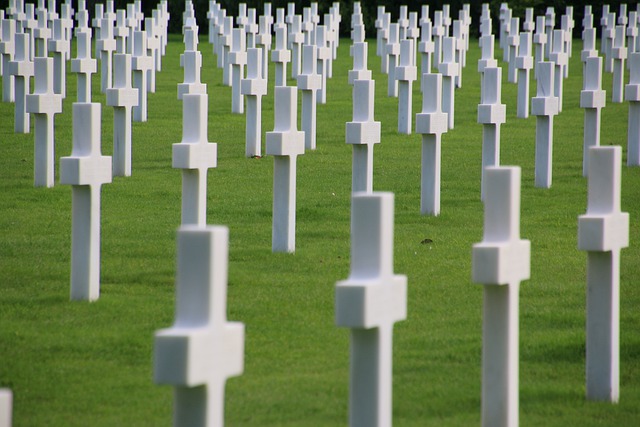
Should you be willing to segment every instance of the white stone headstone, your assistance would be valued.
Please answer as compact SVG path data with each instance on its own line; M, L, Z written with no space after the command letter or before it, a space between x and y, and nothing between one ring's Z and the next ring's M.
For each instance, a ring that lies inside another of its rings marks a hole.
M508 66L508 77L507 81L511 83L517 83L517 75L516 62L515 60L518 55L520 41L519 22L519 18L512 18L511 23L509 27L509 33L507 37L507 50L508 54L507 58Z
M72 72L77 73L77 101L81 103L86 103L91 102L91 75L97 72L97 60L91 57L91 31L82 31L77 34L76 38L77 56L71 60L71 68Z
M442 61L438 68L443 77L443 82L442 103L443 111L447 113L449 129L454 129L455 91L455 78L459 70L458 65L455 61L455 51L456 39L452 37L445 37L443 41L443 52Z
M486 186L483 242L473 245L472 258L473 282L484 285L483 307L482 394L482 427L518 427L519 387L519 293L520 283L530 278L530 262L531 248L530 241L520 238L520 183L521 172L519 167L491 167L486 170Z
M12 19L3 19L1 22L2 37L0 40L0 53L2 57L2 65L3 75L2 82L3 102L14 102L15 89L14 86L14 77L10 73L10 63L13 59L15 52L15 21Z
M418 50L421 55L421 74L430 73L432 72L432 56L434 52L434 43L432 39L432 25L431 21L427 19L421 22L421 40L418 46Z
M564 70L568 62L568 56L565 50L565 41L564 43L565 32L561 30L555 30L553 37L553 46L549 58L554 64L554 95L558 100L558 112L562 112L563 100L563 92Z
M4 388L0 390L0 427L12 427L13 399L13 395L10 389Z
M184 94L183 99L183 129L182 142L172 145L172 168L182 169L182 225L192 224L203 227L206 223L207 189L207 175L208 169L217 167L217 144L208 142L208 96L204 94Z
M353 146L352 165L352 192L366 192L371 193L373 189L373 155L374 145L381 142L381 123L374 120L375 90L375 80L355 80L353 84L353 121L346 124L346 143Z
M351 86L355 80L370 80L372 75L371 71L367 69L368 57L368 42L356 42L351 46L353 59L353 69L348 71L348 82Z
M175 322L172 327L157 331L154 338L154 382L174 386L174 426L209 426L222 427L224 423L224 406L225 384L228 378L242 374L244 366L244 325L239 322L227 322L228 233L228 228L223 226L182 226L177 233L176 308ZM187 95L192 97L201 95Z
M295 252L296 194L296 161L298 156L304 154L304 132L297 130L297 91L296 87L278 86L275 90L275 122L274 131L266 133L266 154L274 156L273 218L272 247L272 252Z
M259 16L259 31L256 37L256 46L261 49L262 53L262 68L263 66L262 74L263 78L268 79L269 52L271 47L272 36L267 24L268 20L266 16Z
M243 114L244 112L244 98L241 92L241 82L244 77L244 70L247 63L246 40L246 34L243 28L234 28L232 32L232 45L229 54L229 61L232 67L231 71L232 102L232 113Z
M597 57L598 55L598 51L596 45L596 28L590 28L583 31L583 49L581 52L581 60L583 63L583 75L587 74L586 73L586 63L588 58Z
M545 32L547 36L547 42L545 46L545 58L551 60L550 57L554 43L553 44L554 35L554 31L556 24L556 18L555 11L553 7L547 7L545 15Z
M247 50L247 77L241 81L241 91L242 95L246 96L247 111L246 116L246 135L245 140L246 148L245 153L246 157L260 157L262 154L262 98L267 92L267 80L262 77L262 50L258 48L251 48Z
M392 340L394 323L406 319L407 309L407 276L393 273L394 193L354 193L352 197L351 226L351 268L349 278L336 284L335 313L337 326L351 329L350 350L350 381L349 426L388 427L392 425Z
M414 62L414 39L406 39L401 42L399 63L395 71L395 76L398 83L398 132L402 134L412 134L412 122L413 118L412 109L412 92L413 83L417 78L417 68Z
M287 33L286 28L282 27L276 28L275 35L275 47L271 54L271 59L275 66L275 86L278 87L287 85L287 71L286 73L287 63L291 61L291 51L286 48L287 42Z
M51 36L51 29L47 25L47 10L38 8L36 12L37 20L37 26L34 31L35 47L35 57L48 57L48 40Z
M531 32L522 32L520 36L518 55L515 59L515 65L517 72L518 89L517 102L517 117L522 118L528 118L529 114L530 71L533 67L532 44L532 37Z
M71 156L60 158L60 183L72 185L72 243L71 266L71 300L93 301L99 298L100 290L100 235L101 185L112 182L112 158L101 154L101 103L73 103L73 147Z
M586 353L586 395L588 400L617 402L619 397L619 348L620 250L629 245L629 214L621 212L620 208L622 150L619 146L591 147L589 154L588 206L586 214L579 217L578 224L578 248L587 252Z
M613 72L613 59L612 52L616 29L615 18L615 13L609 13L606 21L606 25L603 30L604 40L604 44L602 50L604 54L604 67L605 71L610 73Z
M297 88L302 92L301 113L301 129L305 134L305 149L312 150L316 149L316 96L322 85L322 76L317 74L317 50L316 46L310 45L303 45L302 69L297 79Z
M301 70L302 50L302 46L304 42L304 34L302 31L302 18L299 14L292 17L291 30L288 39L291 49L292 60L291 61L291 75L292 79L296 79Z
M493 68L497 67L497 61L494 57L494 45L495 43L493 34L489 34L481 37L479 42L481 49L481 57L478 61L478 71L480 74L480 84L481 96L482 98L482 93L484 74L484 70L488 68Z
M534 76L537 80L537 63L544 61L545 57L546 47L548 42L548 38L545 29L545 16L538 16L536 19L536 31L533 36L534 52Z
M122 54L127 53L127 40L129 36L129 29L126 24L126 10L118 10L116 16L116 25L114 29L114 36L116 40L116 53Z
M100 28L100 39L97 40L96 45L96 49L99 53L98 57L101 64L101 91L104 93L107 89L112 87L112 71L113 67L112 62L112 55L116 48L116 41L113 35L113 28L110 19L103 19Z
M625 88L625 98L629 103L627 154L627 166L640 166L640 53L632 53L629 60L630 66L630 79Z
M62 96L53 92L53 58L46 58L36 57L34 65L34 92L26 96L26 111L35 115L35 129L34 136L35 140L34 161L34 183L36 187L52 187L54 183L54 142L55 138L54 127L54 115L62 112Z
M600 145L601 110L606 104L606 92L602 90L602 58L597 56L587 59L585 65L584 88L581 92L580 101L580 107L585 109L584 120L583 159L583 176L588 176L588 164L589 148Z
M147 39L145 31L134 31L133 42L132 68L133 70L133 87L138 89L138 105L133 108L133 120L137 122L147 122L147 86L148 70L153 68L153 58L149 56L146 46Z
M15 36L15 54L12 61L9 64L9 69L5 71L5 76L3 76L3 81L9 79L9 75L14 76L14 90L15 112L14 131L17 133L30 133L30 117L26 110L26 97L30 89L30 80L34 73L34 64L29 58L30 49L28 33L17 33Z
M625 27L621 25L616 27L615 35L611 50L611 56L613 60L612 102L617 103L622 103L624 96L624 83L625 61L627 57L627 49L625 45L626 38L625 37Z
M536 116L536 138L535 161L535 187L550 188L552 180L553 125L553 117L558 114L558 99L554 94L554 70L555 66L553 62L543 62L538 63L537 67L538 73L537 92L537 96L532 99L531 104L531 114Z
M66 96L66 59L70 52L70 41L64 38L64 30L60 18L53 21L54 28L53 37L48 42L48 51L53 54L54 62L54 92L61 95L64 99Z
M498 67L485 69L483 82L482 97L481 103L478 107L478 123L483 124L482 157L481 190L481 197L483 201L486 193L486 185L485 172L488 167L495 167L500 165L500 133L501 125L506 122L506 105L501 102L502 69Z
M184 71L184 82L178 85L178 99L182 99L185 94L207 94L207 85L201 82L201 76L202 56L197 47L197 40L198 36L193 28L186 28L184 32L185 50L181 57Z
M387 49L388 63L388 88L387 95L390 97L398 97L398 81L396 77L396 69L399 64L400 47L399 32L399 26L396 22L389 25L389 36L386 48Z
M320 104L326 104L326 97L327 93L326 89L327 85L328 69L328 63L330 60L332 53L327 41L327 29L325 25L320 25L316 27L316 38L315 43L317 51L317 72L321 78L321 86L317 93L316 101Z
M131 137L131 109L139 103L138 90L132 87L131 78L131 55L127 54L115 54L113 58L113 62L115 72L113 86L106 91L107 105L114 107L113 134L113 176L131 176L131 160L132 156Z
M389 40L389 28L391 24L391 14L387 12L384 12L381 21L382 22L379 34L380 35L381 63L381 72L388 75L389 69L389 57L387 49L387 44Z
M422 89L423 95L422 112L416 115L416 133L422 134L421 188L421 214L438 216L440 211L441 151L441 136L448 131L448 122L446 113L442 111L441 105L442 101L442 75L438 73L422 74Z

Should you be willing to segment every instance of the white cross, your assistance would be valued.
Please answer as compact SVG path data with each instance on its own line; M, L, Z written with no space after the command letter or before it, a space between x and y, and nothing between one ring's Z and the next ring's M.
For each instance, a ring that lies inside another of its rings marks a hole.
M272 40L272 36L268 28L267 23L268 19L264 16L259 16L259 31L256 37L256 46L261 49L262 53L262 77L268 80L268 75L269 53L271 45Z
M116 40L116 52L120 54L127 53L127 40L129 36L129 30L126 24L126 10L118 10L116 17L116 25L114 31L114 36Z
M178 99L182 99L185 94L205 94L207 90L207 85L201 82L201 77L202 55L197 49L197 35L193 28L186 28L184 33L185 45L185 50L182 55L182 59L184 71L184 82L178 85Z
M134 87L138 89L138 94L139 98L137 106L133 107L133 119L137 122L147 122L147 71L153 68L153 58L149 56L146 46L147 39L145 31L134 31L133 42L133 50L132 63Z
M317 50L316 57L317 55L317 73L321 78L321 86L318 90L316 99L317 103L326 104L326 90L328 73L327 71L328 65L331 55L331 50L327 45L327 27L324 25L316 27L316 43L315 43Z
M108 89L112 87L112 54L116 49L116 41L113 37L113 27L111 21L108 19L103 18L100 32L101 38L97 40L96 46L96 50L100 52L99 58L101 63L101 90L103 93Z
M625 88L625 98L629 103L628 127L627 166L640 166L640 53L632 53L629 60L630 66L630 78L629 83Z
M545 57L550 60L550 56L554 45L553 41L554 37L555 19L556 20L555 12L553 7L547 7L545 18L545 27L547 38Z
M14 78L9 74L10 63L13 59L15 52L15 26L16 22L12 19L2 19L2 38L0 42L0 53L2 57L3 83L3 102L14 102L15 89L14 86Z
M368 42L356 42L351 46L353 59L353 69L348 71L348 82L351 86L355 80L370 80L372 75L371 70L367 70L368 54Z
M232 45L229 54L229 61L232 67L231 71L232 73L231 79L232 81L232 113L243 114L244 112L244 98L241 93L241 81L244 77L244 69L247 63L246 42L245 38L246 34L243 28L234 28L232 34Z
M297 88L287 86L276 86L275 91L275 122L274 131L266 133L266 154L274 156L273 214L272 247L272 252L295 252L296 172L296 164L297 156L304 153L304 132L297 130Z
M233 19L232 17L225 17L223 23L223 34L221 38L222 42L223 64L223 84L227 86L231 86L231 69L232 65L229 61L229 54L231 49L232 41Z
M596 56L587 59L585 65L584 88L581 92L580 99L580 107L585 109L584 120L583 157L583 176L588 176L588 164L589 148L600 145L601 110L606 104L606 92L602 90L602 58Z
M636 52L636 41L638 34L638 14L635 10L629 13L629 24L626 30L627 41L627 45L629 50L629 54ZM631 68L628 62L627 64L627 68Z
M46 186L51 188L54 184L54 115L62 111L62 97L53 92L53 58L44 58L36 57L35 64L34 92L26 96L26 112L35 114L35 157L34 166L35 178L34 182L36 187Z
M197 426L220 427L224 426L224 389L227 378L242 374L244 365L244 325L239 322L227 322L228 227L219 226L197 227L193 226L182 226L178 231L177 241L176 304L176 318L173 326L156 332L154 342L154 382L174 386L174 426Z
M619 395L619 298L620 276L620 250L629 245L629 214L620 211L622 149L618 146L592 147L589 154L588 204L586 214L579 217L578 224L578 249L588 252L587 265L586 377L586 391L587 399L617 402Z
M531 33L535 30L536 26L534 20L534 9L530 7L525 9L525 19L523 25L523 31Z
M77 57L71 60L71 71L77 73L77 98L78 102L85 103L91 102L91 75L97 71L97 60L91 57L91 31L83 31L76 34L77 44Z
M147 90L151 93L155 93L155 77L156 71L161 71L161 43L158 32L157 26L153 18L145 18L145 28L147 39L147 53L152 59L153 67L147 70Z
M530 71L533 67L532 44L532 32L521 32L520 37L518 55L515 59L515 67L517 71L518 90L517 101L517 117L522 118L528 118L529 114Z
M267 80L262 77L262 50L258 48L251 48L247 50L247 77L241 81L241 93L246 96L247 102L246 129L246 136L245 140L246 148L245 153L246 157L260 157L262 154L261 150L262 120L262 98L267 92Z
M432 24L430 20L427 20L421 23L421 40L418 46L418 50L421 54L421 74L431 73L432 56L434 51L434 43L432 39Z
M72 243L71 266L71 299L93 301L98 299L100 291L100 227L101 185L112 182L112 172L111 157L101 155L101 103L73 103L73 147L71 156L60 158L60 183L72 185Z
M172 167L182 169L182 225L191 224L202 226L206 225L207 187L207 173L209 168L215 168L217 164L217 144L207 142L208 95L204 94L184 94L183 99L183 133L181 143L173 144L172 153Z
M104 5L101 3L95 3L94 15L92 21L92 27L94 28L96 43L96 49L97 47L97 42L102 39L101 30L101 26L103 25L104 13ZM133 8L133 3L130 7Z
M26 3L25 6L25 13L26 17L23 23L24 32L28 35L29 39L29 45L30 49L28 57L32 62L35 55L35 43L34 32L37 25L37 21L35 18L35 6L31 3Z
M382 19L382 27L380 30L381 57L381 72L387 74L388 74L389 70L389 56L387 50L387 44L389 40L389 28L391 24L391 13L384 13Z
M537 65L538 74L537 89L537 96L531 99L531 114L537 116L536 121L535 177L535 187L550 188L552 180L552 161L553 139L553 116L558 115L558 98L554 96L554 62L542 62Z
M349 278L336 284L335 313L337 326L351 329L349 426L388 427L392 426L392 340L394 323L406 319L407 301L407 277L393 273L394 193L354 193L352 197L351 228L351 266Z
M480 91L484 86L483 82L484 76L484 70L488 68L493 68L497 67L497 61L494 57L494 43L495 45L494 36L490 34L480 37L481 57L478 63L478 71L480 74ZM481 96L482 98L482 91Z
M485 170L486 190L484 208L484 234L482 243L473 244L472 259L473 282L484 285L482 373L482 426L487 427L514 427L518 426L519 376L519 326L519 283L530 278L530 242L520 238L520 182L521 172L519 167L492 167Z
M352 167L352 192L366 192L371 193L373 189L373 155L374 145L381 142L381 123L374 120L375 88L375 81L369 80L355 80L353 84L353 121L346 124L346 143L353 146Z
M255 41L255 37L257 34L259 29L258 24L256 20L256 8L248 8L248 20L244 28L245 29L246 37L247 48L256 48Z
M416 115L416 133L422 134L421 194L421 214L439 216L440 208L441 144L441 136L448 131L448 125L447 114L441 109L442 97L442 75L438 73L422 75L422 90L423 94L422 111Z
M322 87L322 76L317 74L317 50L316 46L310 45L304 45L302 48L302 67L301 72L298 76L297 81L298 88L302 93L301 118L301 129L305 134L305 149L314 150L316 147L316 101L317 91Z
M113 59L115 72L113 87L106 91L107 105L114 107L113 136L113 176L131 176L131 109L138 104L138 89L133 88L131 82L131 55L127 54L115 54Z
M553 37L553 47L548 59L554 63L554 96L558 98L558 112L562 112L563 100L563 92L564 70L568 62L568 55L564 49L565 47L564 38L566 34L563 30L555 30Z
M293 79L297 79L297 77L301 72L302 47L304 40L304 34L302 31L302 18L298 15L294 15L291 27L291 32L289 36L289 41L291 48L292 55L291 76Z
M586 72L586 63L588 58L597 57L598 53L596 46L596 28L590 28L583 31L583 49L581 52L581 60L583 63L583 76Z
M6 388L0 388L0 426L5 427L9 427L12 425L13 401L13 395L11 390Z
M54 30L52 38L48 40L48 50L53 53L54 63L54 93L62 95L63 99L66 95L66 60L67 56L70 52L70 41L64 39L65 35L63 29L61 19L55 19L53 22L53 26Z
M533 37L533 43L535 48L534 57L534 76L537 80L537 63L544 61L547 42L549 40L545 31L545 16L538 16L536 19L536 32Z
M483 79L482 100L478 107L478 123L483 124L482 159L481 188L481 198L484 200L486 192L486 185L485 172L488 167L500 166L500 125L506 122L506 105L501 103L502 68L497 67L495 68L487 68Z
M443 76L443 99L442 101L443 111L447 113L448 117L448 123L449 129L454 129L455 88L454 80L458 72L458 66L455 61L456 39L451 37L445 37L443 41L443 54L442 61L439 66L439 71Z
M412 87L413 83L417 78L417 68L414 62L414 39L406 39L401 42L401 48L399 58L399 64L396 68L395 73L395 77L398 82L398 132L404 134L411 134L413 114L412 113Z
M30 124L29 115L26 111L26 97L29 92L31 78L34 74L34 64L29 58L29 36L24 33L19 33L15 35L15 55L13 59L9 64L9 69L5 71L5 75L2 80L8 80L9 75L14 76L14 85L15 91L14 95L15 105L15 117L14 130L18 133L30 133Z
M383 42L384 19L385 11L385 6L377 6L377 15L376 19L374 23L376 30L376 56L382 56L384 51Z
M605 39L604 47L603 50L605 55L605 59L604 66L606 72L613 72L613 58L612 53L613 45L615 37L616 30L615 19L615 13L609 13L606 26L603 32Z
M617 25L615 32L615 38L614 38L611 50L611 56L613 60L613 73L612 102L617 103L622 103L624 96L624 79L625 61L627 57L627 49L625 45L625 26L621 25Z
M399 26L396 22L389 25L389 35L386 47L386 51L388 58L388 88L387 95L390 97L398 97L398 82L395 75L398 64L398 58L400 53L399 32Z
M508 50L507 48L508 54L507 60L508 64L508 82L513 83L517 83L517 76L515 63L515 59L518 55L519 45L520 39L519 34L519 18L512 18L511 20L510 29L507 40Z

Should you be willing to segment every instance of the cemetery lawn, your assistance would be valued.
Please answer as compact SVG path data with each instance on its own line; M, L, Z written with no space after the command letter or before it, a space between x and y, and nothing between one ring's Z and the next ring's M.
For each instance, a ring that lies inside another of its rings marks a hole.
M14 390L14 426L170 426L172 421L172 389L152 383L153 331L170 326L174 318L175 235L180 222L181 172L171 168L171 144L181 141L182 107L175 94L183 77L179 62L183 42L173 35L157 79L156 93L149 95L149 122L133 124L133 176L116 178L102 189L102 235L101 298L94 303L70 302L71 187L59 184L59 157L71 154L72 130L71 103L76 99L76 76L69 72L63 114L56 116L56 187L33 188L33 117L31 135L13 134L13 104L0 103L0 366L0 386ZM351 87L347 83L347 71L352 68L348 40L343 38L328 86L327 105L318 105L317 148L298 159L296 254L271 254L272 157L244 158L245 115L231 115L231 89L225 86L205 35L201 37L202 79L209 87L209 140L218 143L218 167L208 172L208 224L226 224L230 230L228 318L246 324L245 374L227 382L225 418L228 426L335 426L347 424L349 333L334 324L334 283L349 276L351 149L345 142L345 125L352 117ZM393 423L397 426L467 426L480 424L482 286L471 283L471 246L482 239L483 207L480 201L481 127L475 120L480 96L477 40L471 40L462 86L455 94L455 128L443 136L441 216L433 218L419 215L421 136L397 134L397 99L387 97L387 77L381 73L374 40L369 40L369 65L376 83L375 118L382 122L382 143L375 147L374 190L395 192L395 273L408 275L408 318L394 327ZM586 211L586 180L582 176L583 110L578 107L582 80L580 57L581 42L576 39L564 91L564 110L554 121L553 186L547 190L534 188L535 117L516 119L516 85L506 82L506 63L503 67L503 102L507 104L507 123L502 126L502 164L522 167L521 235L532 243L531 279L522 283L520 303L520 418L522 426L635 426L640 421L640 168L622 167L622 210L631 213L630 246L621 253L620 330L620 402L616 405L584 401L586 254L577 250L577 218ZM602 112L602 145L623 145L626 164L627 104L611 104L611 74L605 73L602 87L607 90L607 105ZM94 101L103 103L102 153L112 155L112 107L105 107L97 74L93 78ZM273 130L273 80L269 81L269 93L263 100L263 132ZM419 82L413 84L413 114L421 110Z

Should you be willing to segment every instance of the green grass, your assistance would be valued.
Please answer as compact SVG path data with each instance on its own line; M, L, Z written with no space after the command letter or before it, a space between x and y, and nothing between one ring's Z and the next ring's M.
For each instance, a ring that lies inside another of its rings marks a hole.
M181 173L171 168L171 144L181 141L182 114L176 86L183 79L178 57L183 45L173 37L157 79L157 92L149 97L149 122L133 124L133 177L116 179L102 189L102 251L101 298L95 303L69 302L71 190L62 184L50 189L33 188L33 135L13 134L13 105L0 103L0 386L14 390L14 426L159 426L172 424L172 389L152 383L153 332L172 325L174 315L175 233L180 221ZM318 149L298 158L296 254L271 254L272 158L244 158L244 116L231 114L231 89L225 86L205 36L199 45L203 55L202 76L209 93L209 140L218 143L218 168L209 171L208 222L230 227L228 318L246 324L245 371L226 386L226 421L229 426L346 426L348 398L348 331L334 325L334 285L349 275L349 244L351 149L345 142L345 122L351 120L351 89L346 82L351 63L347 39L341 42L333 78L328 81L328 104L318 106ZM472 40L462 88L456 92L456 128L442 137L442 214L436 218L419 215L420 135L397 135L397 99L386 97L386 83L371 39L369 61L376 83L376 119L382 122L382 143L375 147L374 190L395 192L395 271L409 276L408 319L396 325L394 336L394 421L397 426L464 426L480 424L481 286L471 283L471 245L482 240L483 209L480 199L481 126L476 122L479 89L477 40ZM502 126L502 164L522 166L521 236L532 241L532 278L522 284L520 306L520 417L522 426L635 426L640 421L640 245L640 169L623 168L622 208L631 214L630 247L621 253L621 395L619 405L586 402L584 396L585 254L577 250L577 217L586 211L586 181L581 175L583 110L578 107L582 80L578 41L574 46L569 79L565 81L564 111L555 120L553 187L547 190L533 188L535 118L516 119L516 86L506 82L506 67L503 72L503 100L507 105L508 122ZM626 145L627 105L608 104L602 114L602 143ZM75 75L69 74L64 113L56 117L56 158L71 153L71 103L75 98ZM103 153L112 153L112 109L103 107ZM273 80L263 101L263 131L273 130ZM421 98L418 83L414 84L414 113L420 112ZM103 102L98 76L94 76L94 100ZM610 95L611 75L604 74L604 87Z

